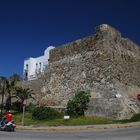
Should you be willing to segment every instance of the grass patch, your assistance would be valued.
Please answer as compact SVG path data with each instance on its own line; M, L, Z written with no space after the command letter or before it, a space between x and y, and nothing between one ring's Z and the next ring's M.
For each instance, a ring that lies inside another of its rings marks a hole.
M63 117L59 119L49 120L36 120L32 119L32 114L30 113L25 113L24 121L24 125L32 125L47 126L57 126L68 125L66 126L75 125L85 125L100 124L108 124L112 121L111 120L101 117L84 117L72 118L68 120L64 120ZM22 117L22 113L20 114L15 114L13 115L13 119L14 119L17 125L21 125Z
M122 123L135 122L140 121L140 114L138 114L134 115L131 119L127 120L113 120L101 117L84 117L72 118L68 120L64 120L63 118L51 120L36 120L32 119L32 114L27 112L25 114L24 125L29 125L46 126L62 126L64 125L69 126L74 125L72 126L81 125L90 125L101 124L105 124ZM22 113L18 114L13 114L13 118L15 121L17 125L21 125L22 117Z
M50 126L54 126L65 125L69 126L72 125L85 125L100 124L108 124L109 122L109 120L104 118L96 117L79 117L77 118L72 118L69 120L60 119L48 121L48 123L46 123Z
M130 119L118 120L113 120L113 123L123 123L121 124L125 123L136 122L140 121L140 113L138 114L134 114Z

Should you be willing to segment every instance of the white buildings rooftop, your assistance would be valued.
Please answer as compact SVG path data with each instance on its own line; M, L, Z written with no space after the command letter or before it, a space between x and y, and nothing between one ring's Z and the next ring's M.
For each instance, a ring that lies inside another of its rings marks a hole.
M47 69L49 58L49 52L50 50L56 48L52 46L50 46L44 51L44 55L39 57L34 58L32 57L29 58L24 60L24 79L27 80L32 80L37 78L37 74L40 73L47 71Z

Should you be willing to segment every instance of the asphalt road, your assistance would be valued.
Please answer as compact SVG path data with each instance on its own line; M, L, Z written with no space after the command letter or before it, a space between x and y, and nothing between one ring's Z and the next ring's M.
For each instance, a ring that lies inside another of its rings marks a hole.
M24 131L8 132L4 132L0 131L0 140L140 140L140 127L138 127L136 128L118 129L107 130L101 131L83 131L75 132L77 131L71 132L55 132L57 131L51 132L40 132Z

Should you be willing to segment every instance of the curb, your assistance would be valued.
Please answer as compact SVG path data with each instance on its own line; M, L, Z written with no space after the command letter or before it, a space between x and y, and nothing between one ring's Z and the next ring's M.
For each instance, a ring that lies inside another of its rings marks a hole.
M49 126L51 127L47 126L49 127L37 126L18 126L17 125L16 130L24 130L39 131L85 131L94 130L92 131L97 130L95 131L101 130L112 129L123 128L138 127L140 126L140 122L132 122L134 123L119 124L115 124L99 125L92 125L76 126Z

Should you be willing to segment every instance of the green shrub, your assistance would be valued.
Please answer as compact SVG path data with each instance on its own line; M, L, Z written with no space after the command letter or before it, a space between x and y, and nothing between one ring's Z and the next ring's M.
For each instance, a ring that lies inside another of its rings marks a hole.
M38 120L49 120L54 119L61 118L61 113L49 107L44 107L43 106L35 108L32 114L32 118Z
M128 121L135 122L140 121L140 113L138 114L133 115L131 119Z
M67 105L67 114L71 116L72 117L84 116L84 113L86 109L87 111L89 100L90 102L90 94L89 92L81 91L79 92L74 96L72 100L69 100L68 104Z

